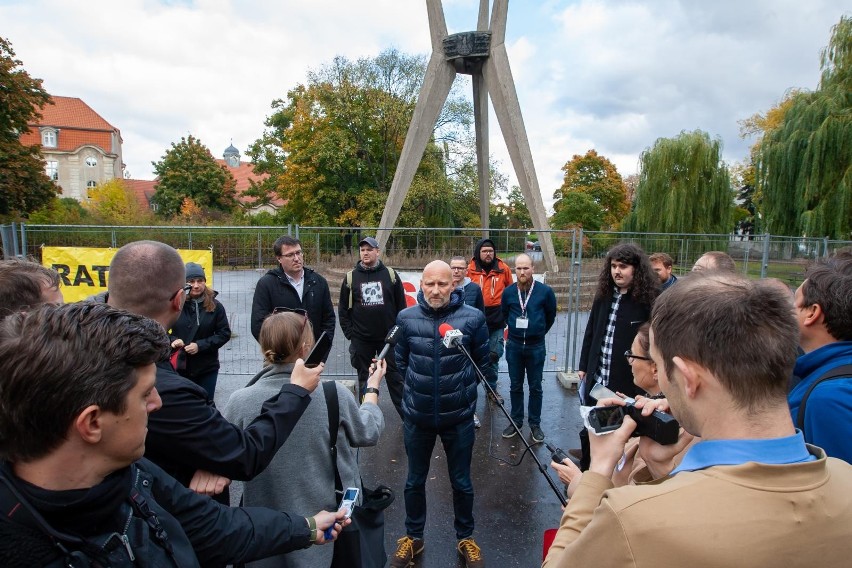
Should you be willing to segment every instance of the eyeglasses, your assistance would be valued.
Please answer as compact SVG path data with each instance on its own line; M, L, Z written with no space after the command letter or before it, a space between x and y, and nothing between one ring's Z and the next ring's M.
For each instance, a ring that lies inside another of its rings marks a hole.
M648 357L641 356L635 355L629 350L627 350L624 354L630 364L634 361L632 360L637 360L652 361L652 359Z
M302 258L303 254L303 251L301 250L297 250L299 251L294 251L289 253L283 254L280 255L280 257L291 259L297 256Z
M178 290L169 298L169 302L173 301L182 290L186 296L189 294L192 288L192 284L186 283L182 288Z
M467 269L466 265L465 267L451 267L451 270L465 270Z
M276 307L274 307L272 314L285 313L294 313L303 317L302 332L305 328L308 320L308 312L302 308Z

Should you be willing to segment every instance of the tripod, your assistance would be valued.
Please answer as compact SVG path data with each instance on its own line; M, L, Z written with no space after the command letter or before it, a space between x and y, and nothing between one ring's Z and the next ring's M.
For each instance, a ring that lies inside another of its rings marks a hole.
M468 350L464 346L459 339L453 343L466 357L472 365L477 375L478 380L485 388L492 397L492 399L500 408L522 441L526 448L520 459L523 460L523 455L527 453L533 458L539 470L544 476L564 507L567 503L567 499L548 473L545 466L540 461L529 443L523 435L500 399L496 397L496 393L491 385L489 385L483 374L474 361Z

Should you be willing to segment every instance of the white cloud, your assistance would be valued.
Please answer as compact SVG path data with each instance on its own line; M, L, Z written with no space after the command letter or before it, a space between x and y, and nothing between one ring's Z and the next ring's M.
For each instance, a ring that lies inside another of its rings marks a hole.
M830 27L839 21L842 10L828 0L675 1L517 0L510 2L506 44L545 203L562 181L561 166L574 155L593 148L613 161L624 175L636 172L639 153L658 139L698 128L723 139L727 161L745 159L749 142L739 140L737 121L773 106L790 87L816 88L819 74L819 50L828 43ZM340 54L355 60L394 46L408 53L428 53L430 45L425 4L422 0L317 1L213 0L158 2L154 0L91 0L83 4L54 0L26 0L0 3L0 21L25 68L53 94L80 97L123 133L125 162L135 178L153 178L150 162L159 160L171 143L190 133L203 141L217 157L231 141L242 151L260 135L272 101L305 80L305 75ZM444 0L444 9L451 32L476 28L478 0ZM491 150L515 184L497 121L491 113Z

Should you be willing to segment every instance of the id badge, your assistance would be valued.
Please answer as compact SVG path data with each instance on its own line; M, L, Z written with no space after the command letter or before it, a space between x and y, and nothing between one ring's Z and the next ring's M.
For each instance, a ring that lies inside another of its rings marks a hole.
M528 318L523 316L521 317L516 318L516 328L519 329L527 329L528 327Z

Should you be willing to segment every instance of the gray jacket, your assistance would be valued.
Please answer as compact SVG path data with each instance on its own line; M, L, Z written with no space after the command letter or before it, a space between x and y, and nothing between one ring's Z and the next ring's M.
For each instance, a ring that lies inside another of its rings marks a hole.
M310 396L312 400L290 435L265 471L244 485L243 506L263 506L278 510L309 511L336 510L339 503L335 497L335 483L329 448L328 415L323 389L319 387ZM357 448L376 445L384 426L384 419L381 411L377 405L365 402L359 406L351 392L338 383L337 387L339 403L338 466L343 487L361 487ZM264 401L279 392L282 384L289 383L293 364L273 366L252 385L233 392L223 412L225 417L239 427L247 425L257 416ZM293 552L250 564L252 568L267 567L303 567L330 566L334 547L322 546Z

